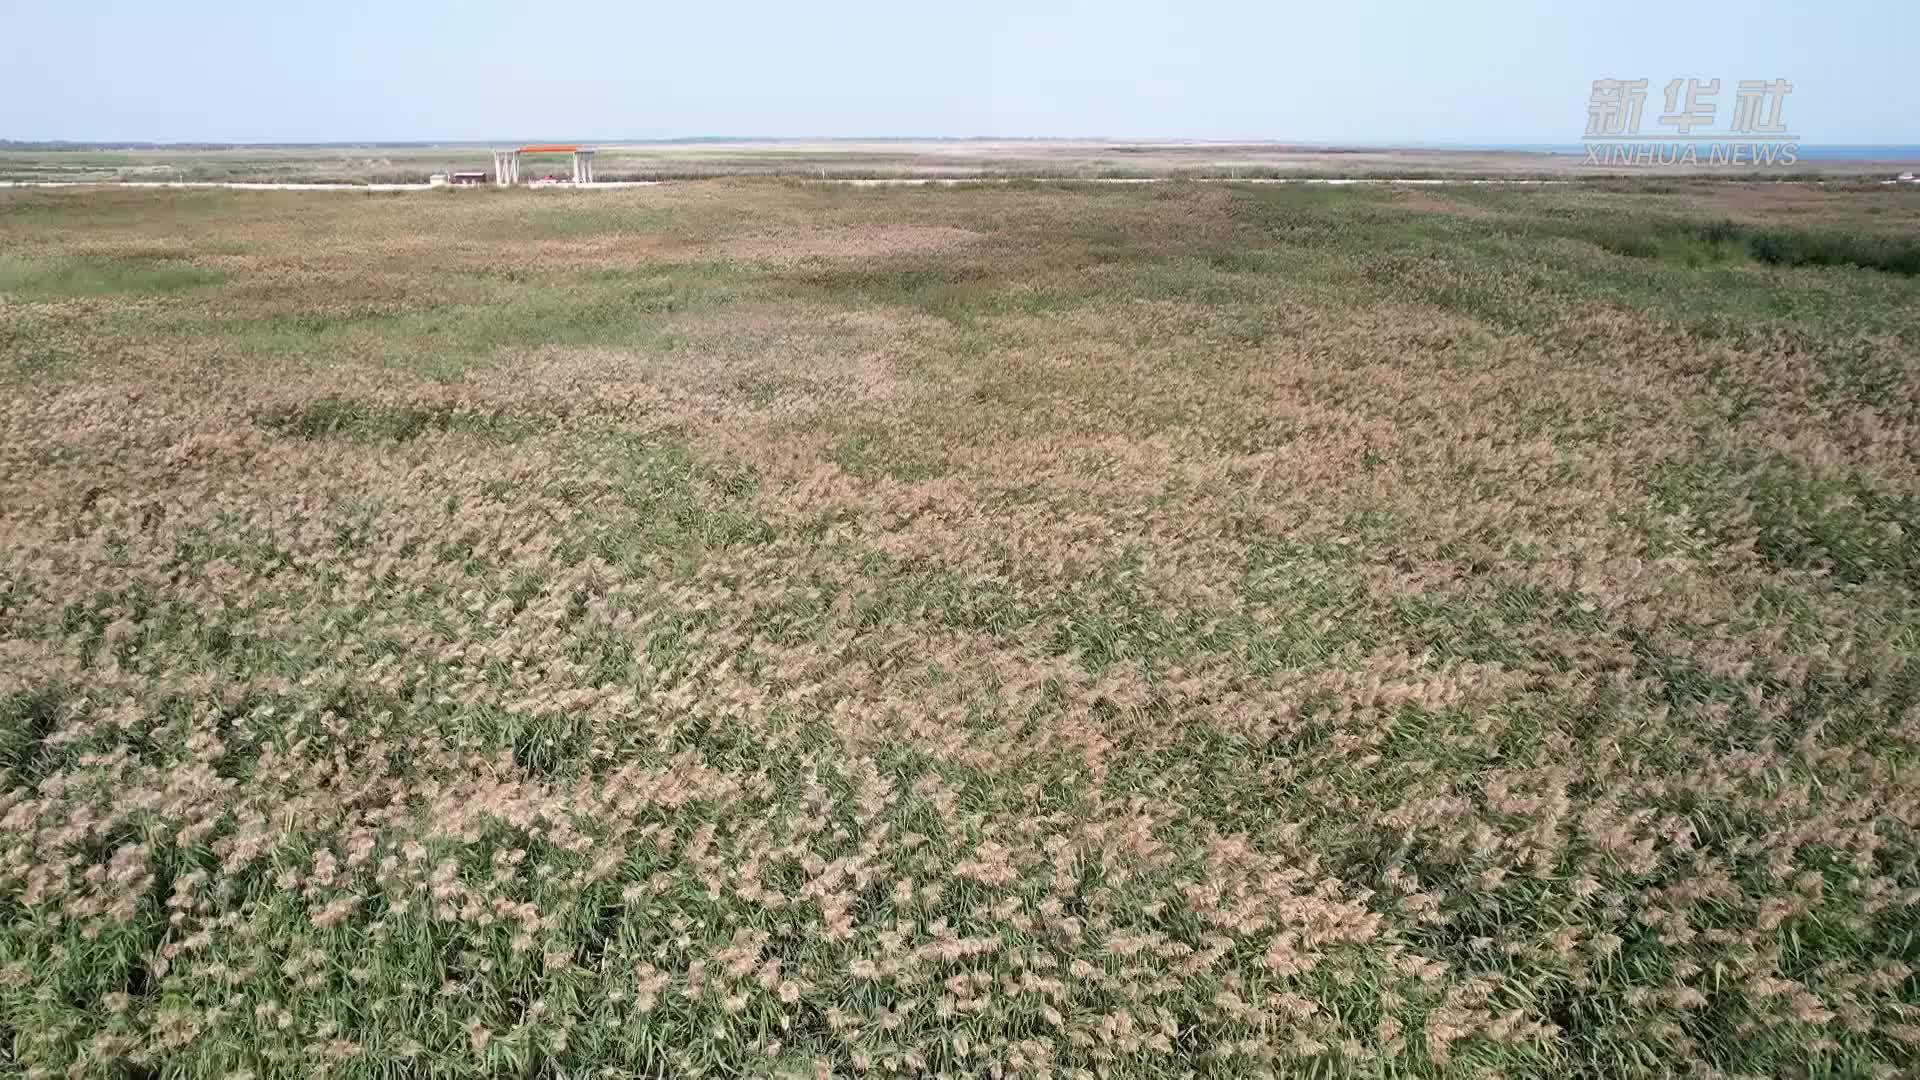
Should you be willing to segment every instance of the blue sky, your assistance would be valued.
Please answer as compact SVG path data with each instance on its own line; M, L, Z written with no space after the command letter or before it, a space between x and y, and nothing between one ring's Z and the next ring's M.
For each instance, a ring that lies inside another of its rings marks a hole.
M1301 4L1254 0L1000 2L849 0L640 3L629 0L291 0L0 0L0 137L22 139L272 141L526 138L597 139L703 136L1063 136L1249 138L1320 142L1572 143L1582 136L1589 84L1599 77L1649 78L1648 121L1660 108L1660 86L1673 77L1721 78L1723 123L1736 80L1785 78L1794 85L1782 119L1808 143L1920 143L1920 112L1908 74L1920 69L1920 17L1911 1L1506 3L1388 0Z

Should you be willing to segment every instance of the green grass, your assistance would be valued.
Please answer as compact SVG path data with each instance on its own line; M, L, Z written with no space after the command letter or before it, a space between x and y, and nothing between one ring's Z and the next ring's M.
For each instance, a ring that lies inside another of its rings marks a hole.
M1677 263L1692 268L1749 260L1781 267L1850 267L1910 276L1920 275L1920 242L1908 237L1780 228L1756 228L1724 221L1704 224L1686 223L1661 228L1638 224L1624 228L1593 227L1571 233L1620 254Z
M50 299L103 296L119 294L150 294L165 295L201 289L220 283L226 275L190 265L174 265L164 260L135 260L71 262L52 267L0 262L0 292L33 299Z

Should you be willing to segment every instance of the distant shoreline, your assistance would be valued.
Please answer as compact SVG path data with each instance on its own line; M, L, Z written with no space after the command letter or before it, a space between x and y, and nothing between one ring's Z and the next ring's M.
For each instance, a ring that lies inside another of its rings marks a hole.
M1321 143L1308 141L1165 138L1161 139L1108 139L1096 137L893 136L804 137L736 136L696 136L669 138L573 139L580 144L607 147L824 146L855 146L866 144L905 146L920 144L961 146L1003 144L1104 147L1249 149L1277 153L1334 154L1427 153L1474 153L1583 155L1583 143L1510 143L1354 141ZM0 139L0 154L28 152L204 152L269 151L431 150L524 145L539 141L538 137L497 139L268 141L34 140ZM1920 162L1920 144L1803 143L1798 148L1803 160Z
M1354 179L1359 180L1549 180L1701 177L1758 180L1887 180L1920 167L1920 145L1798 146L1796 159L1771 165L1754 158L1693 163L1658 154L1652 160L1591 163L1579 144L1489 147L1413 147L1331 146L1271 142L934 139L735 140L699 139L644 142L580 141L596 150L595 179L606 181L676 181L741 176L820 180L1128 180L1180 178L1218 180ZM0 143L0 180L27 183L166 183L338 185L351 187L424 185L434 173L491 171L494 148L524 143L500 139L493 142L140 146L134 145ZM571 164L554 157L529 157L526 176L568 175Z

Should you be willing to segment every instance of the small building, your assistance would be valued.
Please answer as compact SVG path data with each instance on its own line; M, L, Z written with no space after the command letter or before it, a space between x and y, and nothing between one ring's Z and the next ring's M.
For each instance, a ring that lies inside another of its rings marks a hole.
M481 171L463 171L452 173L450 177L453 186L480 186L486 183L489 174Z

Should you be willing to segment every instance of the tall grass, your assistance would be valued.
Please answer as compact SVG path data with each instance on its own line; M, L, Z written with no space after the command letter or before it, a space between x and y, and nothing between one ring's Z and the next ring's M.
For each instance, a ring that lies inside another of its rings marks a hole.
M219 192L0 193L0 751L0 1074L28 1076L778 1076L1225 1077L1902 1076L1920 1048L1920 469L1920 280L1826 264L1897 266L1920 210L1882 191L999 185L873 190L734 181L543 199L490 191L394 200Z

